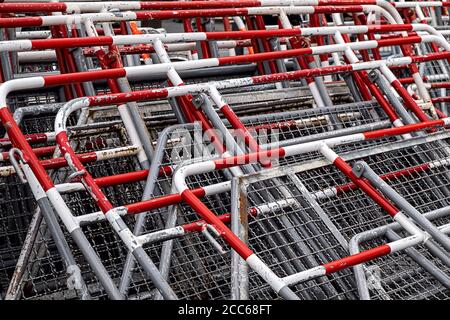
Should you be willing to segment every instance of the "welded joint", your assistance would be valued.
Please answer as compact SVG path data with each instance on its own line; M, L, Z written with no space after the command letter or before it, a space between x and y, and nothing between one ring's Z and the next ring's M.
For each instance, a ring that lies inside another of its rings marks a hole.
M226 254L227 252L222 246L214 237L210 232L210 231L214 233L216 237L221 235L220 234L214 226L204 223L201 228L201 232L205 237L213 246L218 252L222 254Z
M75 172L74 172L68 176L67 181L70 182L78 182L81 178L81 177L85 175L86 171L87 170L80 170Z
M127 210L125 207L117 207L108 211L105 215L107 219L110 223L112 227L117 233L124 243L130 252L134 252L137 248L142 247L142 245L137 238L131 231L122 219L121 215L125 215Z

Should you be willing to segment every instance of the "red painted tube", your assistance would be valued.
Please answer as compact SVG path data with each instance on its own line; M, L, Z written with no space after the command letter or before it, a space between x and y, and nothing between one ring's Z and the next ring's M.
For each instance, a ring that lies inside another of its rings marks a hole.
M392 122L393 122L399 119L399 118L394 109L387 100L383 94L379 89L369 78L366 71L362 71L364 72L361 72L362 78L367 87L380 105L383 110Z
M65 158L63 157L57 157L59 158L54 158L40 161L40 163L44 169L49 170L61 168L67 166L67 162ZM78 155L77 154L77 158L83 163L88 163L95 162L97 159L95 152L88 152L90 153L86 153Z
M370 59L369 50L363 49L365 50L360 50L360 52L362 56L364 61L370 61ZM353 18L355 22L355 25L363 25L363 24L359 15L357 14L353 14ZM365 41L365 37L364 34L357 34L358 40L359 41Z
M146 179L149 173L149 170L139 170L139 171L103 177L97 178L94 179L95 183L100 187L107 187L112 186L141 181ZM158 176L166 175L170 176L173 172L173 168L170 166L164 166L159 169Z
M190 33L194 32L191 23L191 19L183 19L183 24L184 32L188 32ZM195 50L191 50L191 54L195 56L199 55L197 49L193 49Z
M446 97L442 97L432 98L432 103L441 103L450 102L450 97L448 96L444 96ZM442 114L438 116L440 116L440 117L444 114ZM436 111L438 112L437 109Z
M32 144L38 144L42 143L47 142L48 138L48 136L44 133L35 133L37 134L32 134L24 135L25 140L29 143ZM11 140L8 138L1 138L0 141L0 146L3 147L10 147L11 145Z
M126 77L126 70L123 68L119 68L115 69L106 70L90 71L68 74L54 75L44 76L45 86L53 86L65 84L69 84L79 82L87 82L97 80L115 78Z
M247 247L247 245L241 240L215 215L199 200L193 192L189 190L185 190L181 195L182 197L207 223L212 225L221 235L224 239L244 260L254 253L253 251Z
M387 245L381 245L381 246L371 249L364 251L360 253L343 258L323 265L326 271L326 274L334 273L347 268L353 266L387 255L391 252L391 248Z
M120 46L119 51L121 55L132 54L141 54L154 53L154 48L150 45L139 45L137 46L131 46L121 47ZM87 57L95 57L95 53L94 49L84 49L83 51L83 55Z
M351 166L345 162L342 158L338 157L333 164L342 172L356 185L373 200L381 207L392 217L393 217L400 211L389 202L365 180L357 177L353 172Z
M46 12L44 13L57 12L65 12L67 8L66 3L0 3L0 13L30 13L37 12L41 13Z
M310 16L310 23L311 27L320 27L321 25L320 20L321 22L321 15L317 14L314 14ZM324 36L315 36L311 38L313 39L313 41L319 46L323 46L325 45ZM323 54L319 56L322 63L323 62L328 61L328 56L327 54Z
M227 31L232 31L232 27L230 21L229 22L229 17L223 17L223 22L224 30Z
M247 16L245 16L245 23L247 27L247 29L251 32L256 31L255 28L254 24L253 17ZM249 51L250 54L260 53L259 42L255 39L251 39L251 41L252 45ZM265 74L263 63L259 62L257 62L257 66L258 74L262 75Z
M256 76L252 77L253 83L255 84L259 84L271 82L278 82L283 81L296 80L301 78L315 76L333 74L345 72L349 72L353 71L352 66L350 65L344 65L340 66L332 66L320 68L313 69L301 70L285 73L266 75Z
M28 27L37 27L42 26L43 22L42 18L38 17L22 17L18 18L0 18L0 27L3 28Z
M226 8L249 7L257 7L261 6L260 1L256 0L228 0L224 1L191 1L187 2L179 1L150 1L141 1L141 9L144 10L178 9L180 10L189 9L194 9L217 8Z
M96 46L113 45L113 38L108 36L100 36L98 37L72 38L47 39L39 39L31 40L32 48L34 50L40 50L56 48L86 47L91 46L98 45Z
M418 165L413 167L407 168L381 175L380 178L383 180L390 180L405 176L408 176L413 174L419 172L425 171L431 169L429 165L430 164L424 163L426 164ZM335 187L336 189L337 194L345 193L346 192L357 189L358 187L357 185L353 183L348 183L350 184L340 185Z
M38 157L47 156L52 155L54 152L56 148L55 146L51 146L47 147L42 147L33 149L34 154ZM10 157L9 156L9 152L1 152L1 157L2 161L8 161Z
M435 83L430 83L432 89L433 88L450 88L450 82L439 82Z
M441 127L446 125L443 120L435 120L431 121L427 121L415 124L407 125L400 127L393 128L387 129L382 129L368 132L364 133L365 139L375 139L387 136L403 135L409 133L416 131L437 127Z
M209 46L207 42L205 41L201 41L200 44L201 49L202 59L206 59L211 57L211 54ZM199 17L195 17L195 20L197 27L198 32L206 32L202 23L202 19Z
M399 93L403 100L407 108L411 110L418 118L420 121L425 122L430 120L429 118L424 112L417 104L414 99L410 96L406 89L403 86L397 79L390 84L394 87L393 88Z
M433 53L432 53L419 56L413 56L411 57L413 62L416 63L420 63L427 62L433 60L438 60L449 59L450 57L450 52L446 51L443 52Z
M322 14L341 13L352 13L365 11L361 5L352 5L342 6L334 5L332 6L316 6L314 11L318 14Z
M163 10L174 9L178 10L195 9L203 9L207 8L211 9L228 8L251 7L261 7L261 2L257 0L247 0L205 1L194 0L189 2L179 1L140 1L140 10ZM67 10L67 6L64 2L58 3L50 3L46 2L40 3L27 3L0 3L0 13L15 13L19 12L23 13L42 12L63 12ZM358 5L376 5L376 0L319 0L317 5L322 6L334 5L345 6L349 5L353 6ZM447 2L442 2L443 6L447 6Z
M262 151L258 143L238 117L230 107L229 105L225 104L220 109L233 128L243 135L244 140L245 144L249 147L252 152L257 152ZM261 165L266 168L271 167L270 161L268 162L261 162Z
M176 193L177 194L172 194L155 198L149 200L138 202L133 204L129 204L125 205L129 214L135 214L154 210L177 204L182 202L183 200L180 194ZM205 197L205 192L203 188L198 188L190 191L196 196L199 197Z
M374 83L370 81L367 75L367 72L363 71L358 73L353 73L353 77L355 78L355 82L357 85L359 90L362 97L365 101L372 101L372 94L380 104L382 108L387 110L392 109L388 101L384 97L384 96L378 88ZM390 111L387 111L387 115L392 114Z
M285 37L298 36L302 36L302 31L299 27L292 29L259 30L241 31L205 32L205 33L208 40L243 40L259 38ZM72 38L38 39L30 40L33 50L40 50L58 48L85 47L94 46L112 45L114 41L112 37L106 36L100 36L98 37ZM376 32L389 32L396 29L405 30L412 27L409 25L399 25L403 28L397 28L397 25L389 25L376 28ZM411 38L403 38L395 35L396 40L394 41L400 40L404 43L415 43L415 40L407 40ZM377 40L381 45L379 46L387 46L391 43L384 40ZM368 26L370 30L372 26Z
M407 44L413 44L422 42L422 38L419 36L412 36L403 38L402 37L398 37L391 39L378 40L378 43L380 47L397 46L399 46Z
M75 60L72 53L69 49L65 48L66 49L62 49L67 65L67 69L69 73L75 73L79 71L76 65ZM85 94L84 89L80 83L75 83L71 86L73 86L75 90L76 97L81 97L85 96ZM67 26L60 26L62 38L68 38ZM74 27L72 31L72 35L74 38L78 38L77 31Z
M226 9L211 9L193 10L171 11L140 11L136 12L136 16L137 20L165 20L177 18L177 19L206 17L216 17L233 16L237 16L248 15L248 8L228 8Z
M95 96L87 97L89 100L91 106L99 106L109 104L118 104L131 102L135 101L152 100L152 99L165 98L168 96L168 90L164 88L160 89L154 89L138 91L134 91L130 93L124 93L110 94L102 96Z
M84 172L80 177L83 181L88 187L88 190L95 202L102 211L105 214L114 207L103 193L100 188L95 182L93 178L86 169L73 150L69 144L69 140L66 133L64 131L56 134L56 140L59 146L63 156L69 155L72 161L73 168L80 172Z
M64 51L66 50L60 48L56 48L55 51L58 64L61 75L62 74L70 73L71 72L68 68L67 64L66 55L67 51ZM61 26L51 26L50 28L51 34L53 38L63 38ZM67 101L69 101L73 99L74 98L72 90L72 87L67 84L64 84L64 96Z
M0 119L8 134L8 135L14 146L18 148L23 152L25 160L30 166L39 182L45 191L46 191L54 186L52 180L47 174L44 168L40 164L39 160L26 140L22 132L15 121L8 108L5 107L0 109Z
M255 21L256 27L260 30L266 30L266 28L263 17L261 16L257 16L255 17ZM261 41L263 48L265 52L271 52L274 50L272 50L269 42L267 38L263 38L259 41ZM277 73L278 71L277 67L274 61L273 60L269 60L268 62L271 74L272 73Z

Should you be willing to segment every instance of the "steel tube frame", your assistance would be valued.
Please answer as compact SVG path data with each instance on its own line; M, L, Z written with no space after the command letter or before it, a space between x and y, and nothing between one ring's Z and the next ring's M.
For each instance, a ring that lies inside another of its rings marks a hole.
M412 62L412 59L411 60ZM319 74L320 74L320 73L319 72Z

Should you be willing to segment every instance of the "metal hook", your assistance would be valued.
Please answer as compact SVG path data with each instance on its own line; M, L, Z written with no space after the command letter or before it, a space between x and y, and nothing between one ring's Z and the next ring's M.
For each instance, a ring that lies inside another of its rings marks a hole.
M16 159L14 155L18 155L23 163L27 162L24 160L22 151L16 148L12 148L9 152L9 159L17 174L19 178L22 183L27 183L27 180L23 171L20 165Z

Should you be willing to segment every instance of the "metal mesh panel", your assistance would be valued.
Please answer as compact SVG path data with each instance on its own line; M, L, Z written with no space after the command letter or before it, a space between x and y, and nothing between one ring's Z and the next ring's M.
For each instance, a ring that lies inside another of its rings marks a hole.
M268 213L249 219L249 244L255 252L278 276L282 277L299 272L345 255L345 251L311 205L301 193L296 182L288 176L252 184L247 189L250 206L257 206L265 203L278 202L280 208L273 209ZM347 299L355 297L351 271L346 271L337 275L319 279L295 286L294 291L303 299ZM252 271L250 275L250 298L255 299L272 299L277 298L274 292L267 284L263 283L259 276ZM282 205L281 201L291 201L295 204L286 207Z
M404 252L400 252L382 258L376 259L366 264L372 275L371 281L375 283L370 288L371 299L390 300L448 300L450 295L450 291L428 273L426 272ZM435 257L422 245L415 248L430 261L446 274L450 274L449 268L439 259ZM377 239L365 243L360 247L365 248L373 247L387 241L387 239Z
M298 166L297 181L290 174L264 181L264 174L253 180L248 190L248 198L252 205L265 204L275 201L279 203L276 208L256 219L250 218L249 229L249 243L255 251L280 277L347 256L348 252L342 245L342 241L337 241L330 225L336 227L339 234L347 241L357 234L390 223L390 217L360 190L353 188L332 197L328 190L333 187L349 185L350 181L336 169L320 160L315 160ZM448 181L447 150L448 146L445 140L437 139L433 141L419 139L409 146L402 142L393 142L377 150L376 148L345 154L350 163L363 159L380 175L415 167L438 160L443 165L431 169L414 171L410 174L397 176L389 179L388 183L417 209L423 213L448 206L448 194L444 191ZM449 293L442 285L433 286L436 280L416 264L412 263L402 253L375 260L375 264L380 270L384 295L393 299L408 299L423 298L438 299L446 298ZM304 295L299 286L295 288L301 297L307 299L319 298L311 294L316 290L327 298L336 298L343 297L338 294L326 296L320 283L309 281L301 285L310 287L306 292L313 296ZM337 274L342 280L347 279L348 283L337 285L337 293L355 294L350 269ZM302 259L308 251L316 254L323 253L322 258L315 257L314 265L296 267L295 262ZM436 263L441 270L448 272L447 268L427 251L419 248L431 261ZM320 207L311 206L311 199L306 202L304 193L295 196L303 187ZM259 287L264 285L259 281L252 282L250 292L258 297ZM315 280L334 281L335 274ZM273 292L269 288L262 298L273 298ZM365 249L371 248L383 243L379 241L370 243ZM265 228L259 228L255 221L266 221ZM286 206L283 202L291 199L296 201ZM384 298L378 294L374 294L372 298ZM329 254L334 251L337 258ZM282 169L289 172L297 170ZM327 218L320 216L321 211ZM308 246L299 249L302 244Z

